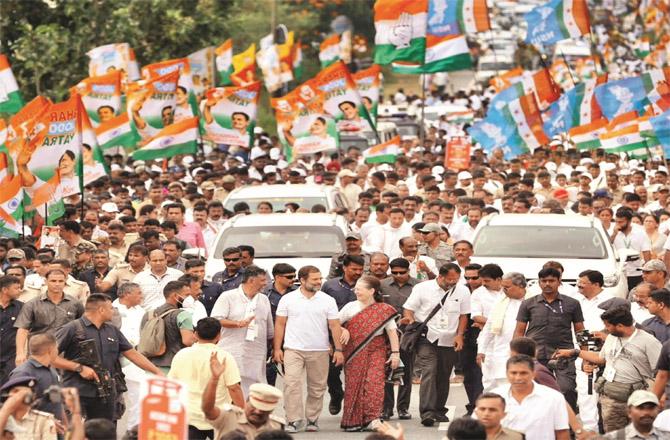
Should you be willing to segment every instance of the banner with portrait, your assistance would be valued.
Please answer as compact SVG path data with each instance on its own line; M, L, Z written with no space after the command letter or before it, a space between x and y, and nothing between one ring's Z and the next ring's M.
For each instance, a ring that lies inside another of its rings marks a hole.
M102 122L109 121L121 111L121 71L113 71L108 74L100 76L86 78L71 89L71 92L76 93L80 96L89 118L95 128Z
M205 134L204 138L218 144L233 145L247 148L252 146L253 140L253 129L255 125L261 86L259 81L246 86L236 87L213 88L207 91L202 110Z
M179 71L174 71L163 76L131 85L127 94L127 108L128 116L134 129L143 140L153 137L164 127L173 123L173 113L177 98L177 88L179 77Z

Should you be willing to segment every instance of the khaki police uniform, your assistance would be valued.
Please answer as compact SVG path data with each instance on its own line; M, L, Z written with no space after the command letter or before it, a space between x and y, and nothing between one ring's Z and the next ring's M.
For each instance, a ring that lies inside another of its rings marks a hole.
M57 440L57 434L54 415L46 412L30 409L21 420L13 419L14 423L18 429L14 433L14 440Z
M79 239L76 244L72 246L68 244L65 240L60 240L56 250L56 258L61 259L65 259L71 262L72 266L76 263L76 259L79 254L85 251L92 252L98 248L92 243L79 237Z
M18 300L24 303L39 296L41 292L41 286L32 286L26 284L22 290L21 294L18 298Z
M70 276L68 276L65 285L64 289L64 293L69 295L79 300L84 304L86 300L91 293L89 285L85 282L77 280ZM45 293L46 291L46 284L42 288Z
M248 440L253 440L258 433L271 430L282 430L284 426L284 420L274 415L270 415L268 421L263 425L257 428L247 421L244 410L236 406L227 404L220 409L220 415L214 420L210 422L215 431L214 439L218 440L225 434L232 431L237 430L244 432Z
M132 282L136 275L142 271L137 272L133 270L130 264L125 262L121 262L116 265L105 277L103 281L111 283L114 286L118 287L125 283ZM149 268L148 264L142 270Z

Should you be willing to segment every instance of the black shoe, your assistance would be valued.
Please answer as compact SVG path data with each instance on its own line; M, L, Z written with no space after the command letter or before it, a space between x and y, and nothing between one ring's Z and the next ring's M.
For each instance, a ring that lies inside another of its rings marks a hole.
M399 412L398 410L398 418L401 420L409 420L413 417L412 416L408 411L404 410L400 410Z
M428 417L421 420L421 424L426 427L430 427L434 426L435 422L435 419L431 417Z
M331 398L329 405L329 411L331 415L336 415L341 411L342 403L342 398L338 398L332 397Z
M381 419L385 421L387 421L391 419L394 413L385 411L382 414Z
M441 423L442 422L448 422L451 420L445 415L437 415L435 418L436 421Z

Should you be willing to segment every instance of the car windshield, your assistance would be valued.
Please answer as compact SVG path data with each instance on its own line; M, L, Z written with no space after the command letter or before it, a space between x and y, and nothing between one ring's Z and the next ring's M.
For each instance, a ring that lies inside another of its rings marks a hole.
M478 257L538 258L555 259L559 258L574 259L602 259L607 258L607 252L603 238L596 228L573 227L530 226L526 225L510 226L484 226L475 238L474 243L474 255Z
M214 258L222 258L222 253L225 248L248 244L254 248L256 258L278 258L285 257L304 258L331 257L344 251L343 244L343 236L336 227L302 226L265 226L261 227L233 227L224 231L214 252Z
M273 207L273 212L285 210L285 204L290 203L296 203L301 208L311 209L315 204L320 204L327 208L328 208L328 203L326 197L269 197L265 198L240 198L228 199L224 206L226 210L233 211L234 204L241 202L245 202L249 205L251 213L256 213L258 204L261 202L266 201L271 203Z

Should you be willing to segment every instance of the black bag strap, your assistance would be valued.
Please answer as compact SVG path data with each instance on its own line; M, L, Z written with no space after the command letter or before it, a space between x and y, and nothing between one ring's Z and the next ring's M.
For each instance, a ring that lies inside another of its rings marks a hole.
M428 325L427 324L444 305L445 302L448 297L455 291L456 285L454 285L447 291L440 301L431 312L423 322L424 325Z

